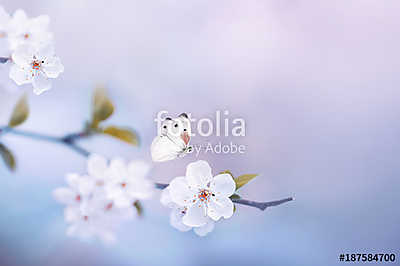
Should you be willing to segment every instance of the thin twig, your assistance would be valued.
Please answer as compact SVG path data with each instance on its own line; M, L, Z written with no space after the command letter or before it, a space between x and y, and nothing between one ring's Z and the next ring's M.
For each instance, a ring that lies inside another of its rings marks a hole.
M155 185L157 189L161 189L161 190L166 188L166 186L167 188L169 184L157 183L155 183Z
M86 157L90 156L90 152L83 148L79 146L74 142L77 140L89 136L89 134L85 132L79 133L69 134L63 137L58 137L39 133L28 131L15 129L10 127L2 127L0 130L0 135L11 134L38 140L62 144L68 147L78 153Z
M291 198L286 198L281 200L266 202L259 202L242 199L233 198L232 201L232 202L243 205L254 207L259 209L263 211L268 207L276 206L293 200L293 198L289 197ZM158 189L164 189L170 184L156 183L155 183L155 187Z
M5 63L11 58L6 57L0 57L0 63Z
M62 144L68 147L83 156L86 157L90 156L90 152L80 146L76 145L75 141L82 138L90 136L90 132L82 132L70 134L62 137L58 137L29 131L19 130L9 127L0 127L0 136L6 134L12 134L38 140ZM267 202L259 202L242 199L233 198L232 201L238 204L249 206L257 208L263 211L268 207L276 206L293 200L293 198L288 198L280 200ZM156 189L164 189L170 184L155 183Z
M255 207L263 211L268 207L277 206L279 205L293 200L293 198L291 197L289 198L285 198L285 199L267 202L259 202L242 199L232 199L232 202L239 204Z

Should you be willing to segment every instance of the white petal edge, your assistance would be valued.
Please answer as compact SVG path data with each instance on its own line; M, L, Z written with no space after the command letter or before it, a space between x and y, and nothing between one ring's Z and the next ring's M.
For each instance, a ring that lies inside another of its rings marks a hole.
M138 161L133 161L128 164L128 171L130 176L137 178L143 178L147 176L151 168L150 164L149 164L144 161L136 160Z
M106 158L97 154L91 154L88 159L87 164L87 166L88 174L93 177L100 179L104 178L105 175L108 168L108 163Z
M20 85L27 84L32 82L32 76L30 72L25 70L17 65L13 64L15 65L12 65L10 71L9 76L16 84L20 86Z
M71 205L75 203L76 194L77 193L70 189L71 188L61 187L63 188L58 188L53 191L52 193L55 200L59 202L67 205Z
M188 225L186 226L197 227L202 226L206 224L208 219L207 215L205 213L204 206L201 204L194 204L193 206L189 207L188 208L185 215L183 216L182 220L183 224Z
M189 230L193 228L184 224L183 224L182 220L183 214L181 214L181 211L183 211L179 208L175 208L171 211L170 216L170 222L171 226L182 232L190 231Z
M51 82L45 75L42 71L40 71L34 75L32 82L34 89L34 93L38 95L39 95L48 90L51 89Z
M12 55L12 59L14 63L22 67L27 67L32 62L33 58L33 56L35 53L36 52L33 46L25 44L21 45L19 45L15 50Z
M236 185L231 175L226 173L224 174L220 174L214 177L212 182L211 183L210 189L215 193L217 197L229 197L234 194L234 193L236 189Z
M199 161L191 163L187 166L186 175L187 180L189 185L195 188L205 188L207 185L212 179L212 171L210 166L206 161L200 160Z
M213 231L215 226L215 222L213 220L209 219L207 223L204 225L200 227L197 227L193 228L194 231L197 235L202 237L207 235L209 233Z
M181 206L189 206L193 204L193 200L195 199L195 193L190 189L186 179L185 177L176 177L170 182L169 187L170 195L173 202Z
M230 218L233 214L233 212L234 206L232 201L228 198L212 198L208 205L208 213L207 211L208 216L214 220L214 221L218 221L222 216L226 219Z

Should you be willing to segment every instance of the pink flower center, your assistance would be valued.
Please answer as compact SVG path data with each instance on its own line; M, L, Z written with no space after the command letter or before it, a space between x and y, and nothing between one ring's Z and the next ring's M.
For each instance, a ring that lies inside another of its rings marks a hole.
M200 190L198 194L198 199L199 197L200 201L205 202L209 201L211 193L207 190L204 189Z
M25 38L23 39L28 39L30 37L29 33L25 33L23 37Z
M75 200L79 202L81 200L81 196L79 195L77 195L75 199Z
M125 183L123 183L121 184L122 188L125 188L127 184Z
M36 60L32 62L32 69L36 70L40 70L41 64L42 63Z
M113 206L113 203L108 203L110 204L106 205L105 210L111 210Z

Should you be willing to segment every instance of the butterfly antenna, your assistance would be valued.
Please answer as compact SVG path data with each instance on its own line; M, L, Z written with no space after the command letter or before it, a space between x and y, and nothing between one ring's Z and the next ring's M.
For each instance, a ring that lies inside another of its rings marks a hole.
M185 113L183 113L179 115L179 117L183 117L187 119L188 119L188 115Z

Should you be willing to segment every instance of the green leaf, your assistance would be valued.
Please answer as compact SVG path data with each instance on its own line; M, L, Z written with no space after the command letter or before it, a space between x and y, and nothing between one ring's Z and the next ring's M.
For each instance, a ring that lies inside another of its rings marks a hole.
M103 133L114 137L120 140L135 146L139 145L138 144L138 138L136 134L131 130L126 128L121 128L114 126L107 126L103 131Z
M259 174L244 174L246 175L242 175L236 178L234 178L234 180L236 184L236 190L245 185L251 180L257 176Z
M234 204L233 214L234 213L236 212L236 205Z
M25 95L21 97L15 106L10 119L8 126L13 127L15 127L23 123L28 117L29 113L29 109L26 95Z
M91 127L93 128L97 128L99 123L107 119L113 114L114 110L114 106L110 99L108 97L106 93L105 89L96 89L94 93L93 100L93 107L92 120Z
M229 174L233 177L231 178L234 178L233 174L228 170L226 170L219 173L220 174Z
M0 143L0 154L9 170L14 171L16 168L16 162L14 156L10 150L7 147Z
M142 216L143 212L143 208L140 202L140 200L139 202L138 200L134 202L133 205L136 209L138 214L138 216Z
M234 195L230 196L230 199L240 199L241 198L240 195L236 194L232 194Z

